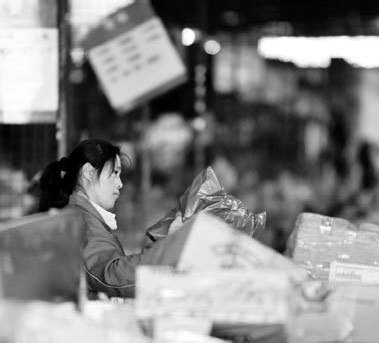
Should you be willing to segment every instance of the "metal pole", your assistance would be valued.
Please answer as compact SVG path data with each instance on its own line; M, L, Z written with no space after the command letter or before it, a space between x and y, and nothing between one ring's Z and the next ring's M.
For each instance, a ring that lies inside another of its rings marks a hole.
M149 195L151 192L151 167L150 152L147 146L143 145L141 153L141 215L141 223L144 228L147 224L147 220L149 207ZM146 131L149 126L151 114L151 109L149 104L147 104L142 107L142 135L145 135Z
M201 30L202 36L197 48L195 70L195 101L194 106L196 115L200 120L205 121L205 117L207 112L207 105L206 101L207 93L206 84L207 70L206 57L203 45L203 36L207 37L208 27L208 2L203 0L198 0L197 5L197 18L198 26ZM205 157L204 146L202 136L204 133L201 128L196 133L198 136L195 142L195 167L197 172L204 168L205 164Z
M59 106L56 126L57 152L58 158L60 158L67 155L67 128L68 106L67 102L69 85L69 54L70 50L69 27L67 21L69 9L69 0L56 0L57 7L59 38Z

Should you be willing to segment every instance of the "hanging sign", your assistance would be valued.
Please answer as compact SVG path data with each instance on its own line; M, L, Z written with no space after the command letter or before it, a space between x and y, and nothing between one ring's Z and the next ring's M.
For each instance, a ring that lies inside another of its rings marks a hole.
M59 70L58 63L58 30L53 28L0 28L0 123L17 124L22 124L34 122L55 122L58 105L58 76Z
M84 43L89 59L108 99L113 108L121 112L128 110L159 95L183 82L186 77L186 70L161 21L155 14L149 4L148 0L139 0L102 20L99 25L90 32Z

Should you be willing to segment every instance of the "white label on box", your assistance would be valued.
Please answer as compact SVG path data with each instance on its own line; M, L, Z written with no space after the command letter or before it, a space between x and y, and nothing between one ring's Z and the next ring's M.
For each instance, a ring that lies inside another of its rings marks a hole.
M376 267L364 265L343 263L334 261L330 265L329 281L334 282L345 282L352 283L367 284L371 285L375 284L379 285L379 267Z

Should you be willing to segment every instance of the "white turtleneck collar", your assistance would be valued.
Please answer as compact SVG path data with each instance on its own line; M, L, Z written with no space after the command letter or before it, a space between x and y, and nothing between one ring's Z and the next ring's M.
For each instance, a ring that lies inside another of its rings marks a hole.
M89 200L91 204L92 204L102 217L107 225L112 229L110 230L116 230L117 228L116 216L115 214L108 211L103 208L90 200Z
M84 191L80 189L79 189L74 192L78 195L83 197L87 199L99 213L105 222L110 228L112 230L116 230L117 228L116 216L115 214L108 211L103 208L90 200Z

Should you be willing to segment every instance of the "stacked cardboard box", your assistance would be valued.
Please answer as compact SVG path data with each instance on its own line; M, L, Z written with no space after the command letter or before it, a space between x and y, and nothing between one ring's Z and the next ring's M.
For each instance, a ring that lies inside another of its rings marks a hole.
M137 298L138 308L142 310L142 316L154 315L154 311L164 311L176 314L186 312L196 316L210 310L214 326L213 335L233 341L260 342L270 342L281 343L286 341L284 323L286 314L280 313L275 316L276 310L285 308L288 297L283 293L288 292L288 282L283 286L284 281L283 272L291 282L298 283L306 278L306 272L294 264L291 260L240 231L236 230L220 219L208 213L200 213L185 222L179 230L156 243L151 249L150 258L142 262L147 265L172 266L178 271L185 274L165 274L164 269L156 273L137 274ZM265 273L263 269L271 269Z
M190 330L208 330L204 334L208 334L234 341L285 343L286 339L284 327L288 321L290 307L289 302L291 287L289 275L285 271L266 269L257 269L249 273L244 270L222 270L196 271L185 273L159 267L139 267L137 274L137 291L136 308L140 319L152 319L155 333L157 324L163 317L167 327L172 330L176 327L180 328L183 324L191 322L196 324ZM213 329L210 333L211 325L204 327L207 322L213 325Z
M303 342L314 334L320 341L325 334L334 335L334 340L341 339L341 335L350 342L369 343L379 343L379 328L374 321L379 315L379 227L372 224L362 224L357 227L348 221L340 218L334 218L312 213L302 213L298 217L287 247L288 253L296 264L304 268L313 278L321 281L329 287L330 293L324 298L307 302L319 308L314 311L308 309L300 314L296 323L297 330L292 330L294 337L293 342ZM338 326L334 323L338 317L341 331L334 331L330 329Z
M339 262L359 264L371 266L379 266L379 227L369 224L362 224L358 228L348 221L340 218L334 218L312 213L303 213L298 216L294 230L288 242L288 253L296 264L306 269L313 278L325 280L329 280L330 266L333 261Z

